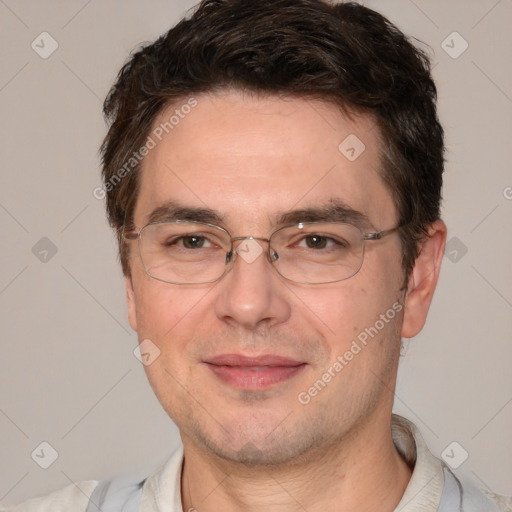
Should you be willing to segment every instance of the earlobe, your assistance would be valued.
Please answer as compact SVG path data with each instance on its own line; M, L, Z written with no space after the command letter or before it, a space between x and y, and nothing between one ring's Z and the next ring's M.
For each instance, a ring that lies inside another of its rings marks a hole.
M407 338L411 338L417 335L424 326L429 308L432 300L439 276L444 250L446 239L446 226L440 219L432 224L429 230L429 235L422 244L421 249L409 278L408 287L405 302L404 315L402 329L402 337Z
M129 324L134 331L137 331L137 327L136 306L135 292L133 286L132 278L129 276L125 276L124 280L125 282L125 287L128 315Z

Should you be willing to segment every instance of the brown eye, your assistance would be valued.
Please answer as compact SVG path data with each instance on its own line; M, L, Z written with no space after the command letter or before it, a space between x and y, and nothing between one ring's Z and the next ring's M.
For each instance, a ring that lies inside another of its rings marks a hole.
M328 242L328 240L326 237L318 235L311 235L306 237L305 238L306 246L309 248L318 249L322 249L326 247Z
M184 247L188 249L193 249L202 248L207 240L204 237L192 235L193 236L188 236L182 237L182 242Z

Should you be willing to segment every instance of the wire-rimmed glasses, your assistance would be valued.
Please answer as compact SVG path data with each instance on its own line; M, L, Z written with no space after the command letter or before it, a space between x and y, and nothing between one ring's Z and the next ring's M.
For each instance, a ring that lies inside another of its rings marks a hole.
M213 224L183 220L174 221L150 223L138 230L124 233L125 240L137 240L140 259L147 274L154 279L173 284L204 284L216 282L231 268L241 251L259 250L253 243L266 244L266 250L261 250L280 275L290 281L303 284L325 284L346 280L359 272L364 261L365 242L378 240L397 231L401 226L367 234L356 225L340 222L303 222L278 228L267 239L250 236L232 237L226 229ZM243 241L252 242L241 245Z

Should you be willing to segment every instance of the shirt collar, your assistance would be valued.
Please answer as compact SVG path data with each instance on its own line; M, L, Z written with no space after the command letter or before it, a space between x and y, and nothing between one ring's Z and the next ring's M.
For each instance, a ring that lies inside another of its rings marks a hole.
M417 427L410 421L398 415L392 415L392 436L394 444L401 455L413 470L411 478L401 499L394 512L421 512L438 510L444 483L442 464L428 449Z

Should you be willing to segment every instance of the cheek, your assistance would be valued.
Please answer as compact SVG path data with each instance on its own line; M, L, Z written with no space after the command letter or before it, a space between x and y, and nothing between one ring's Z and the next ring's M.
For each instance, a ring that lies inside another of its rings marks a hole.
M384 320L385 326L382 331L386 333L400 321L403 298L400 289L402 274L400 265L396 258L389 261L385 258L373 261L370 257L359 273L351 279L329 288L324 289L317 297L317 311L321 312L319 316L325 325L324 332L327 338L331 340L331 347L337 351L343 350L359 335L377 324L378 329Z
M186 350L190 345L190 337L194 330L194 325L198 323L194 318L195 307L201 302L201 295L191 290L181 289L177 290L172 286L149 278L149 281L141 281L137 290L137 310L138 338L141 343L150 340L149 346L156 351L157 355L152 363L144 366L147 377L154 391L162 403L167 403L175 399L176 393L176 383L186 381L189 357Z
M191 310L193 306L188 299L189 294L180 289L179 291L172 285L155 280L144 274L140 274L134 277L135 303L139 339L149 338L153 340L157 343L167 336L180 321L186 317L187 312Z
M171 293L162 289L157 282L154 284L147 279L143 278L143 280L136 289L136 311L139 337L151 337L160 338L164 330L170 328L172 321L173 312L177 313L173 306L175 302Z
M201 287L179 286L157 281L144 275L135 281L136 312L138 340L148 339L157 345L167 365L172 364L180 359L189 359L187 349L193 345L193 340L202 332L204 336L214 321L213 314L213 306L211 302L213 295L211 288Z

